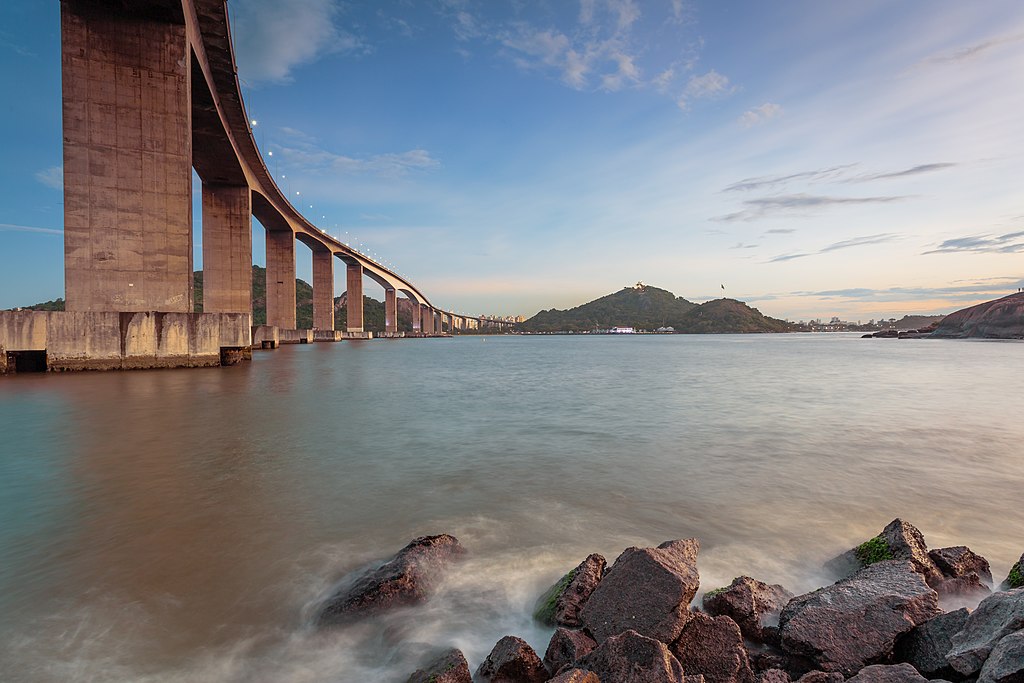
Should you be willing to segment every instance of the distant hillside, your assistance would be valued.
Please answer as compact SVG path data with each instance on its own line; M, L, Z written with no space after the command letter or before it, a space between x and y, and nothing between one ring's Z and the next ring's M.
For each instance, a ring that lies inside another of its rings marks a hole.
M946 316L944 315L907 315L891 324L887 324L888 327L893 327L900 330L907 330L924 328L932 324L939 324Z
M691 333L721 333L784 332L793 328L789 323L764 316L759 311L733 299L719 299L697 305L666 290L646 285L625 288L617 292L565 311L554 309L543 311L521 324L521 330L536 332L579 332L616 327L633 327L640 330L655 330L661 327L672 327L676 332Z
M956 311L943 319L931 336L938 338L1024 339L1024 292L1018 292L995 300L982 303Z

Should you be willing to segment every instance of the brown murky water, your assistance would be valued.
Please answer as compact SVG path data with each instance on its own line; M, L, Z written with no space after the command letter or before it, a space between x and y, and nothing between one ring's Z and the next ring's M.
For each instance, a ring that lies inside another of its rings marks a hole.
M838 335L472 338L300 346L257 354L252 364L228 369L16 377L0 380L0 679L15 681L403 681L433 646L460 646L474 667L503 634L520 634L542 651L550 633L530 622L530 608L538 592L591 551L612 558L624 547L695 535L702 539L701 573L709 589L743 572L802 591L823 583L820 561L870 536L896 515L918 524L932 547L963 543L989 558L999 579L1024 549L1024 422L1021 418L1024 374L1018 371L1024 344L877 340ZM392 553L417 535L444 531L457 535L471 552L428 605L323 635L307 626L314 604L345 572Z

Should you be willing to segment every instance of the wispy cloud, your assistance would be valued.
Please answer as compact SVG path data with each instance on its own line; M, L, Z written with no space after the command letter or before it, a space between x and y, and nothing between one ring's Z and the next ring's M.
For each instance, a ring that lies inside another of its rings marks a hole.
M1002 35L969 45L950 52L934 55L924 60L924 64L943 64L964 62L977 58L998 47L1005 45L1024 41L1024 33Z
M725 222L752 221L775 214L807 214L834 206L849 205L880 204L906 200L907 196L842 197L841 197L802 194L780 195L743 201L744 210L712 218L712 220Z
M62 235L64 234L64 230L58 229L11 224L0 223L0 231L26 232L47 234Z
M965 252L978 253L1019 253L1024 252L1024 231L1017 231L996 236L984 235L977 235L955 238L943 241L935 248L922 253L926 254Z
M34 175L37 181L49 187L60 190L63 190L63 167L62 166L55 166L36 172Z
M992 298L1011 293L1024 285L1024 278L1005 278L998 283L987 281L978 281L968 284L952 284L956 286L933 287L852 288L814 291L802 291L790 293L795 296L811 296L826 299L842 299L862 301L895 301L933 299L939 298L951 300L972 301L982 297Z
M704 74L691 76L685 88L677 100L678 107L684 111L690 108L691 104L696 100L715 99L727 96L736 90L727 77L712 69Z
M933 172L950 168L957 166L957 163L945 162L934 163L918 165L907 169L896 171L857 175L848 179L847 182L864 182L888 179L900 178Z
M292 72L296 67L313 62L325 55L333 53L365 53L371 50L363 38L340 27L338 22L343 6L336 0L308 0L286 3L279 0L247 0L235 6L232 17L239 75L244 84L251 86L261 83L285 83L290 81Z
M779 228L777 229L770 229L764 232L765 235L774 234L790 234L796 232L796 230L791 228Z
M282 132L289 138L288 143L276 147L282 159L294 168L299 168L309 171L329 172L353 175L359 174L392 177L399 177L415 171L424 171L439 168L442 164L425 149L415 149L397 153L385 153L361 157L349 156L322 148L314 137L294 128L281 128Z
M781 175L761 176L746 178L724 188L722 192L747 191L782 186L794 181L820 182L831 181L841 178L846 171L857 166L857 164L847 164L826 168Z
M748 249L755 248L759 246L758 244L747 244L742 242L738 242L729 249Z
M768 260L767 263L771 263L788 261L807 257L813 254L809 253L789 253L774 257Z
M767 121L782 115L783 111L781 106L774 103L767 102L745 112L738 120L739 124L745 128L749 128Z
M853 238L830 244L816 251L808 252L787 253L768 259L765 263L770 263L783 262L849 248L878 244L893 241L899 239L899 235L888 233Z

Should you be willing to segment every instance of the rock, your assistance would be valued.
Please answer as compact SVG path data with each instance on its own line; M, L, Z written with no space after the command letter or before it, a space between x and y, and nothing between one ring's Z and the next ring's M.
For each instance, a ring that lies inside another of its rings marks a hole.
M1000 590L1004 591L1024 587L1024 553L1021 558L1012 566L1007 577L1000 586Z
M317 624L321 626L341 624L363 615L396 607L418 604L426 600L433 588L440 571L455 558L465 553L464 549L455 537L445 534L414 539L391 559L376 569L356 577L347 577L341 588L325 601L316 618Z
M595 673L576 668L573 668L558 675L547 682L550 683L601 683L601 681Z
M700 674L695 674L691 675L685 675L682 683L705 683L704 675Z
M1024 293L1015 293L998 299L959 310L945 317L931 336L939 338L968 338L973 337L1007 339L1017 339L1024 338Z
M934 587L940 594L961 595L987 595L993 583L991 571L988 561L965 546L957 546L929 551L929 556L944 576L944 580Z
M1008 635L1001 639L985 662L978 679L978 683L1021 683L1024 679L1024 630Z
M881 661L891 655L896 640L913 628L938 614L937 595L907 561L893 560L872 564L848 579L791 600L781 614L780 627L782 646L789 653L810 659L819 668L827 672L839 672L849 676L870 663Z
M471 673L466 659L460 650L453 648L443 654L424 668L416 671L408 678L407 683L472 683Z
M829 673L822 671L815 670L804 674L798 679L797 683L843 683L844 678L842 674L833 672Z
M654 639L646 637L633 630L627 631L607 638L596 648L576 664L581 668L595 672L604 683L684 683L684 670L665 644Z
M542 683L548 680L548 674L542 662L533 649L523 640L514 636L505 636L499 640L477 671L477 675L484 680L494 683Z
M713 617L697 612L686 625L678 639L669 646L685 671L702 674L709 683L753 683L755 679L749 663L740 628L732 619L726 616Z
M533 617L544 624L574 627L581 626L580 611L604 575L606 564L605 558L598 554L591 554L583 562L548 589L536 602Z
M928 678L959 678L946 659L946 655L952 647L952 636L962 630L967 621L969 614L967 609L963 608L939 615L915 627L897 642L894 652L895 661L910 664Z
M869 540L826 563L826 567L842 577L846 577L862 568L878 562L890 560L909 560L916 571L924 576L929 586L936 587L943 579L942 573L929 556L927 547L922 534L916 527L898 518L888 524L879 535Z
M979 672L997 643L1012 632L1024 629L1024 587L1004 592L997 592L982 601L974 612L970 614L962 631L952 637L953 646L946 658L955 670L965 676L971 676Z
M675 641L689 617L688 607L699 587L699 575L696 565L699 543L696 538L666 542L655 548L628 548L621 554L590 596L581 613L582 624L598 643L629 629L633 629L640 634L666 643Z
M572 665L596 647L596 642L581 631L575 631L561 627L556 629L550 641L543 659L544 664L550 672L555 673L567 665Z
M709 614L727 616L736 622L745 637L756 642L770 642L777 638L777 631L764 629L765 625L775 626L778 622L778 616L782 609L794 595L780 585L769 585L746 576L741 576L734 579L728 587L706 593L703 598L703 607Z
M757 678L757 683L791 683L791 679L788 673L781 669L774 668L763 671Z
M857 683L927 683L928 679L924 677L910 664L903 663L895 665L873 665L865 667L854 676L848 679L848 682Z

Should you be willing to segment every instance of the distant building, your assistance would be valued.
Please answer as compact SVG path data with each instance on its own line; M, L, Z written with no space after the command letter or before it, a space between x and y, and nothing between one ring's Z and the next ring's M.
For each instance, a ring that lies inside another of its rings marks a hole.
M609 331L610 334L636 334L635 328L631 327L612 327Z

